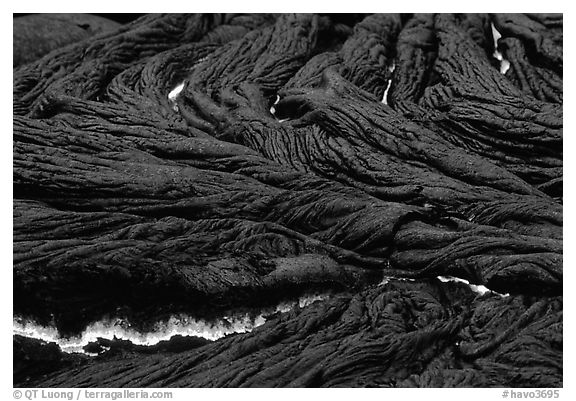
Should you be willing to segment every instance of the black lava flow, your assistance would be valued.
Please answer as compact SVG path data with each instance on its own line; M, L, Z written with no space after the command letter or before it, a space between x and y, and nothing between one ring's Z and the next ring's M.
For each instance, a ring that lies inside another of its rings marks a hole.
M312 15L224 14L98 15L52 14L14 16L13 125L13 278L15 318L55 328L63 337L78 335L92 323L111 317L121 317L143 332L176 313L216 321L232 310L258 311L313 292L331 294L313 303L273 313L250 332L231 334L216 340L182 336L150 346L104 338L86 347L99 355L63 352L56 343L14 335L14 386L30 387L562 387L563 367L563 232L563 18L555 14L324 14Z

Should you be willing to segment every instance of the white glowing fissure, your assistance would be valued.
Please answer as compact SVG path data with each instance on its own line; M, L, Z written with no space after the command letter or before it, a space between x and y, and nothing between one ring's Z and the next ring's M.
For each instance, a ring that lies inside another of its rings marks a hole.
M377 286L383 286L387 284L393 280L396 281L408 281L413 282L416 280L414 279L409 278L395 277L385 276L382 280Z
M13 334L57 344L63 352L72 353L82 353L93 356L98 355L84 351L84 347L100 338L111 340L127 340L136 345L151 346L167 340L176 335L201 337L213 341L234 333L247 333L266 322L266 316L277 312L285 313L297 306L303 308L317 301L323 301L331 296L327 293L321 294L305 295L294 301L282 302L275 307L264 310L256 316L248 313L226 316L213 322L194 318L182 314L172 316L166 321L155 324L152 332L141 332L132 327L125 319L105 319L91 324L78 336L66 338L61 336L55 327L42 326L30 320L25 320L15 317L13 321Z
M185 83L183 82L179 84L168 94L168 99L174 102L175 102L178 96L182 91L184 87Z
M270 113L274 116L276 111L274 106L279 103L280 99L280 97L278 94L275 101L273 104L270 109Z
M472 284L467 280L451 276L437 276L438 279L443 282L449 282L451 281L456 282L460 282L465 284L471 288L471 290L479 294L491 293L504 297L510 296L508 293L504 294L499 293L495 291L491 290L486 287L482 285L478 285Z
M175 111L178 111L178 108L176 104L176 101L178 97L184 88L185 86L185 82L183 81L170 91L167 97L173 103L173 107ZM202 58L198 60L195 64L196 65L202 62L208 58L206 57L202 57ZM188 69L192 71L192 67Z
M380 101L384 104L388 104L388 100L387 102L388 96L388 92L390 88L392 81L392 79L389 79L387 85L387 86L383 95L382 101Z
M388 92L391 86L392 80L392 78L390 78L387 83L387 86L383 95L383 97L381 101L384 104L388 104ZM388 68L389 72L392 73L394 72L395 68L395 63L393 62Z
M275 114L276 112L274 105L275 106L280 101L280 97L281 96L277 95L276 99L273 105L272 105L270 109L270 113L277 119L277 121L281 123L287 121L288 119L289 118L282 119L278 119Z
M497 43L499 38L503 37L502 36L499 31L495 28L494 24L492 22L491 26L494 42L494 48L495 50L493 54L493 57L500 61L500 70L501 74L505 74L510 67L510 63L509 61L504 59L502 54L498 49L498 45Z
M183 82L179 84L168 94L168 99L172 102L174 111L178 111L178 107L176 103L178 97L184 88L185 84L185 82Z
M465 284L474 292L480 294L490 293L499 295L503 297L509 296L509 294L503 294L493 291L482 285L478 285L470 284L467 280L451 276L439 276L436 278L442 282L449 282L451 281L456 282L460 282ZM415 281L414 279L408 278L402 278L390 277L386 276L377 286L383 286L387 284L392 280L403 281Z

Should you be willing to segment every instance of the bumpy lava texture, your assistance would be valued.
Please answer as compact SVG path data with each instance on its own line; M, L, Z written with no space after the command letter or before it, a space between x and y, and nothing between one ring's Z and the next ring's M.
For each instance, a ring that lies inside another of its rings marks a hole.
M14 385L31 387L212 387L492 387L562 387L563 337L562 267L563 15L502 14L192 15L144 15L126 24L88 15L22 16L14 20L13 121L13 232L14 314L47 325L52 324L64 335L73 335L104 316L123 316L141 328L177 312L214 320L228 310L258 308L311 291L332 291L327 299L271 316L263 326L214 341L183 337L150 348L112 340L97 357L63 353L56 344L14 335ZM462 282L439 280L438 276L452 276L490 289L481 295ZM510 63L502 74L496 50ZM167 95L181 83L184 89L170 100ZM495 50L493 28L501 34Z

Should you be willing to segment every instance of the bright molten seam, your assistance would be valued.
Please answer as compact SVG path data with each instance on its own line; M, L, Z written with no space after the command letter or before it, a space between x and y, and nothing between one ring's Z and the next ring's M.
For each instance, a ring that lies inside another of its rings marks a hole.
M438 279L443 282L449 282L451 281L464 283L470 287L472 291L479 294L490 293L496 294L506 298L510 294L502 294L495 291L489 289L483 285L478 285L472 284L467 280L451 276L437 276Z
M494 48L495 50L493 54L493 57L500 61L500 73L505 74L510 67L510 63L509 61L504 59L502 54L498 49L498 45L497 43L499 38L502 36L499 31L495 28L494 24L491 24L492 31L494 42Z
M183 82L178 85L168 94L168 98L172 101L175 102L179 94L180 94L184 87L184 82Z
M183 82L178 85L168 94L168 98L172 104L172 106L173 110L177 112L178 110L177 99L180 94L184 88L185 84L184 82Z
M300 297L297 301L279 303L275 308L270 308L262 311L257 315L247 313L230 316L226 316L212 322L193 318L184 314L171 316L168 321L156 323L152 332L141 332L132 327L127 320L118 318L114 319L107 319L90 324L79 336L67 338L61 337L56 328L39 325L30 320L25 320L17 317L13 318L13 334L55 343L65 352L71 353L75 352L91 354L84 351L83 347L99 338L128 340L136 345L150 346L169 339L176 335L201 337L213 341L233 333L244 333L250 331L266 322L266 316L276 312L284 313L292 309L296 306L305 307L316 301L327 299L330 294L315 294Z

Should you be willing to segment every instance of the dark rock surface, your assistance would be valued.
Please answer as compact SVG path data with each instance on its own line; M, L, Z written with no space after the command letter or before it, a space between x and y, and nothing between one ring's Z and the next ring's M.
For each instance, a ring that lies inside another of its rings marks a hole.
M144 16L116 29L56 50L40 59L14 69L13 169L14 191L14 313L74 335L104 316L121 314L141 329L174 312L214 319L231 308L260 308L314 289L336 292L330 299L274 316L251 333L231 335L213 342L182 338L150 348L102 340L90 350L111 349L92 359L58 353L53 346L15 337L14 385L55 386L254 386L501 386L562 387L562 258L563 200L562 16L548 15L427 14L423 15L204 15L164 14ZM497 46L511 66L503 75L493 55L492 23L502 35ZM438 281L436 276L455 276L493 291L480 296L464 284ZM25 363L37 347L48 355L36 370ZM184 87L174 100L167 96L180 83Z
M87 14L33 14L13 18L13 66L16 67L37 60L51 51L80 41L95 35L115 30L121 25L104 17Z
M29 387L32 381L44 377L48 374L61 369L69 369L87 362L88 356L80 354L69 354L62 352L56 343L48 343L43 341L15 335L13 339L13 377L15 385Z
M429 386L437 387L498 386L504 383L510 386L544 387L562 384L562 297L535 298L523 296L475 295L464 285L434 281L412 282L396 282L370 289L353 296L341 296L284 314L249 333L232 335L211 344L178 353L163 351L149 355L140 352L103 355L72 369L68 369L32 384L36 386L185 387L275 387L279 386L302 387L374 386L382 387Z

